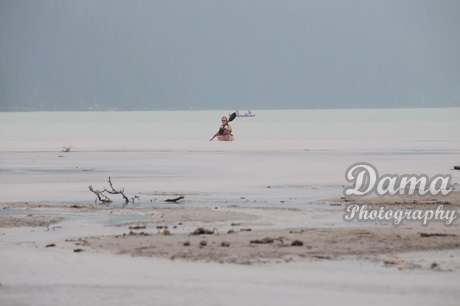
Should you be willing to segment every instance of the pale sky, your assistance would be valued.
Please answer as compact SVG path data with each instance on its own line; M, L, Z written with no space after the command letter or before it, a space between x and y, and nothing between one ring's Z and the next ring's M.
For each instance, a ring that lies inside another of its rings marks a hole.
M255 0L198 0L131 1L111 0L0 0L0 110L86 110L94 106L106 109L139 110L174 109L248 109L386 107L435 107L460 106L460 1L432 0L335 1Z

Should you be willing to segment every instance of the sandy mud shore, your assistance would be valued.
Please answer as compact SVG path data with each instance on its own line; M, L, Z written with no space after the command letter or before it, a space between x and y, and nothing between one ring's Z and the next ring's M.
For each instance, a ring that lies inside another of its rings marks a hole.
M99 231L87 231L84 235L70 239L54 240L46 241L54 246L77 251L93 251L140 256L210 262L248 264L271 262L286 262L316 259L325 260L355 259L384 260L386 264L404 268L414 267L414 263L398 260L398 254L417 251L454 250L460 248L460 223L455 221L450 227L438 222L433 222L426 226L411 222L395 227L388 223L347 223L341 220L345 205L352 203L375 205L386 205L399 207L424 208L435 207L440 204L455 208L460 207L460 193L456 192L447 197L432 197L360 198L342 198L320 201L321 204L310 209L252 208L238 206L191 208L175 205L170 208L110 208L105 206L49 203L2 203L0 207L3 211L27 212L26 216L0 216L0 228L7 228L25 226L37 226L48 227L59 222L64 229L69 221L63 222L69 215L84 218L89 215L135 216L134 220L115 222L108 224L101 224L109 234L99 235ZM460 269L456 264L445 267L449 269Z
M342 217L348 204L357 203L378 206L382 204L393 207L434 208L441 204L456 209L460 207L459 194L455 193L447 197L362 199L340 198L307 203L301 208L241 207L235 204L195 207L187 207L187 202L164 207L127 205L115 207L77 203L37 202L18 202L0 203L0 268L0 305L130 305L191 305L280 305L289 301L290 305L320 304L339 305L373 304L378 305L398 304L411 305L457 305L459 300L458 285L460 270L460 224L457 220L451 227L435 221L424 227L419 223L408 223L395 227L389 223L369 222L345 222Z
M222 234L216 234L209 228L197 228L195 232L188 234L174 234L173 230L161 230L157 233L151 233L131 231L127 234L104 237L88 237L82 238L83 246L98 250L106 250L119 254L130 254L136 256L159 256L173 259L180 258L231 263L250 264L271 261L275 262L301 260L305 258L332 259L348 258L352 256L358 258L371 258L376 255L392 255L403 252L429 250L446 250L460 248L460 230L458 226L445 229L441 224L422 229L406 226L395 229L391 227L349 228L300 228L269 230L254 230L247 228L237 228Z

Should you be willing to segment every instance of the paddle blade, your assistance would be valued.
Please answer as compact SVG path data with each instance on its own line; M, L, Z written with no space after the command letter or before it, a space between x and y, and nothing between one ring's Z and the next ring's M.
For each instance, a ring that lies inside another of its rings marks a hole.
M231 114L228 120L228 122L229 122L233 121L236 117L237 116L235 112Z

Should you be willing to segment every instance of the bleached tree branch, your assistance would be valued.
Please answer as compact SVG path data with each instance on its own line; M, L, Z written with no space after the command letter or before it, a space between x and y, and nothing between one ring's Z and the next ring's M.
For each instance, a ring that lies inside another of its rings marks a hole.
M88 186L89 190L94 193L97 197L95 201L96 203L98 199L101 203L110 203L112 202L111 199L104 195L103 192L106 190L101 191L93 189L92 185Z
M126 203L129 203L129 199L128 198L124 193L124 189L116 190L113 186L111 181L111 177L110 176L108 181L111 188L111 190L104 189L104 191L105 191L111 194L121 194L124 199Z

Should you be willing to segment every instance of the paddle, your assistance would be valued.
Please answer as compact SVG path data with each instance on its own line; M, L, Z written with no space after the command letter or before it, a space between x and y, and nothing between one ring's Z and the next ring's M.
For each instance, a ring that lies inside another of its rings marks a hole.
M237 115L236 116L236 112L233 113L229 116L227 124L235 119ZM219 128L219 131L209 140L211 141L219 134L220 130Z

